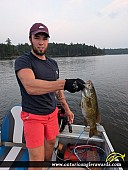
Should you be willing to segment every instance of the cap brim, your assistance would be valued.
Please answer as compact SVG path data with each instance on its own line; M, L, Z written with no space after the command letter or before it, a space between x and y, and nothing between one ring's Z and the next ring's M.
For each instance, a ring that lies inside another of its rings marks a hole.
M45 33L43 34L47 35L47 37L50 37L48 33L42 30L43 31L39 30L37 31L35 31L31 33L31 34L35 35L39 33Z

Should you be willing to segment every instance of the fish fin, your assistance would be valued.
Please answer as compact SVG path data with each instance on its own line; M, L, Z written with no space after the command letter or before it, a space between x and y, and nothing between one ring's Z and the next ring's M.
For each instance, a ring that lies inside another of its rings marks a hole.
M101 119L101 116L99 112L96 114L96 123L100 123Z
M90 129L89 136L90 138L95 135L97 135L97 128L92 128L94 129Z
M83 100L80 104L81 108L84 108L84 105Z
M84 118L84 123L86 127L88 124L87 120Z

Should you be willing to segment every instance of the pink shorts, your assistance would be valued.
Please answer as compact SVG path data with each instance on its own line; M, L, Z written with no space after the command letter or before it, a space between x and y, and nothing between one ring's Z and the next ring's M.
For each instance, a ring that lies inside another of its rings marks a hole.
M59 133L58 116L58 108L56 108L55 111L48 115L37 115L21 111L21 119L23 120L24 128L24 134L26 142L27 149L28 148L35 148L44 145L44 139L49 140L55 139L56 137Z

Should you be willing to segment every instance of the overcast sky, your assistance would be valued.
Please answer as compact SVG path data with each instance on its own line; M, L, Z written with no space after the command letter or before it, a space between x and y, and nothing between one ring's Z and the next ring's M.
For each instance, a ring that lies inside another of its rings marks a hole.
M37 22L41 22L48 26L51 38L50 37L50 42L61 43L68 43L66 44L75 43L84 43L88 45L95 45L100 48L128 48L128 0L1 0L0 5L0 43L5 43L6 39L10 38L13 44L15 45L19 43L29 43L28 36L29 29L33 23Z

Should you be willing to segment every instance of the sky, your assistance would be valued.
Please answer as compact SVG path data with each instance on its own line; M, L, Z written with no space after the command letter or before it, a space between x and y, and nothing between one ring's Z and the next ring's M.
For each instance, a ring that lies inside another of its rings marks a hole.
M28 35L30 27L35 23L42 23L46 25L49 29L50 34L50 38L49 42L62 43L70 44L71 43L79 43L89 45L94 45L99 48L128 48L128 0L1 0L0 5L0 43L6 43L7 38L11 39L12 44L17 45L18 43L22 44L29 43Z

